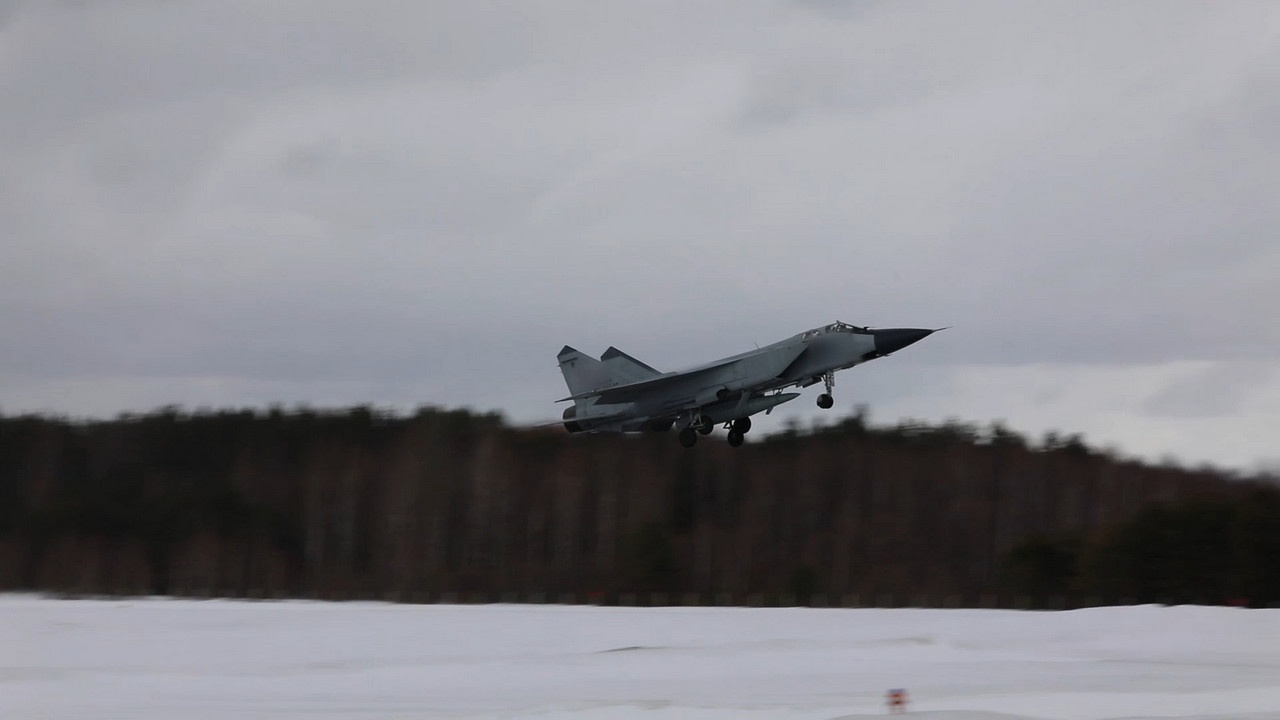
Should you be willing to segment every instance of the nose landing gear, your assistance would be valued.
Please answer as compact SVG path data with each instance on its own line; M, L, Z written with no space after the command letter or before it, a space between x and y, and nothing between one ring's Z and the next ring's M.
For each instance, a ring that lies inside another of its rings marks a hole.
M830 409L834 404L834 400L832 394L835 383L835 379L834 372L827 372L822 377L825 389L825 392L817 397L816 403L820 409Z

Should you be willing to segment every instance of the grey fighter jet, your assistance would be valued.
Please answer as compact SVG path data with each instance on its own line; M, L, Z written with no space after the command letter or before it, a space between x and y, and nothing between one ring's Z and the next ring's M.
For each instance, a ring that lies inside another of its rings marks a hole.
M816 398L819 408L832 408L835 372L896 352L936 332L928 329L873 329L838 322L812 329L772 344L686 370L663 373L611 346L598 360L566 345L556 357L571 395L556 402L574 402L562 413L563 426L572 433L663 431L677 429L682 446L693 447L699 434L708 435L718 423L728 429L727 443L737 448L751 427L751 416L759 412L770 413L774 407L799 397L799 392L782 392L789 387L804 388L822 381L826 390Z

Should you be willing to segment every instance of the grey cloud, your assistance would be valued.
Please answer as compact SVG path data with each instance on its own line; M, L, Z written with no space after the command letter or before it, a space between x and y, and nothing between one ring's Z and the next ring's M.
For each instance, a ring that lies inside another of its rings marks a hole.
M116 3L21 5L0 34L0 217L7 231L0 268L0 373L48 382L219 376L200 392L290 393L377 378L375 393L430 401L447 395L534 416L561 390L551 357L564 342L598 352L613 343L661 367L688 365L835 319L873 325L958 326L895 360L908 376L965 363L1146 363L1280 359L1280 328L1268 315L1280 301L1280 255L1272 239L1280 223L1275 94L1280 53L1265 27L1278 16L1273 4L1138 3L1083 11L1073 4L859 4L853 12L807 3L670 2L647 5L484 3Z
M1170 384L1147 400L1142 408L1145 413L1155 416L1200 418L1228 416L1239 412L1242 404L1250 400L1260 387L1265 387L1276 377L1278 368L1273 364L1241 362L1237 363L1214 363Z

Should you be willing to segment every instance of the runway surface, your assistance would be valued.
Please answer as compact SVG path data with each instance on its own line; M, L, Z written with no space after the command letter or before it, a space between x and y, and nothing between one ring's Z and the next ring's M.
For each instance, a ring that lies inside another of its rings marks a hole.
M885 691L905 687L915 717L972 720L992 718L1280 718L1280 610L1149 606L1054 612L898 609L615 608L505 605L465 606L142 599L95 601L0 595L0 718L472 718L827 719L885 715Z

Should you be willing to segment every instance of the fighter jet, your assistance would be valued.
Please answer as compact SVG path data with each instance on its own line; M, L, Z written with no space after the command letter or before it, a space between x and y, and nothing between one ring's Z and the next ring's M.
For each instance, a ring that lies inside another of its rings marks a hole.
M834 405L835 372L896 352L932 334L936 330L911 328L873 329L836 322L752 350L682 371L664 373L611 346L597 360L566 345L557 355L559 366L571 395L556 402L574 402L562 414L563 427L571 433L678 431L679 441L685 447L695 446L699 435L709 435L718 423L726 427L729 446L740 446L751 427L751 416L797 398L800 393L783 391L791 387L803 388L822 382L826 390L817 397L817 406L827 410Z

